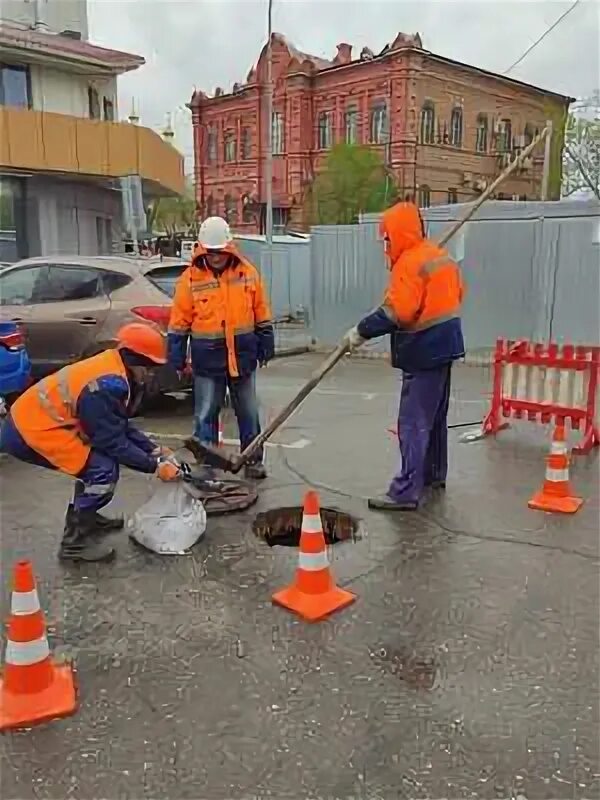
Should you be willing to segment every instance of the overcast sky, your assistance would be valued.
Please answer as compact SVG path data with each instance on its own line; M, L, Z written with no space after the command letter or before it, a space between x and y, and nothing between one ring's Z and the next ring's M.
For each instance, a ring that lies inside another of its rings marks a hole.
M120 114L127 117L133 96L143 124L153 127L163 126L167 111L174 114L177 146L186 154L188 170L192 153L191 123L185 106L195 87L212 93L217 84L228 90L235 81L244 80L267 37L266 0L88 0L91 42L143 55L147 65L120 79ZM517 0L509 3L495 0L439 0L435 2L403 0L273 0L273 29L286 35L300 50L332 59L339 41L354 44L356 54L365 45L377 52L400 31L421 34L425 48L445 56L503 73L573 3L551 0ZM589 96L600 85L600 3L596 0L581 0L574 10L509 75L573 97Z

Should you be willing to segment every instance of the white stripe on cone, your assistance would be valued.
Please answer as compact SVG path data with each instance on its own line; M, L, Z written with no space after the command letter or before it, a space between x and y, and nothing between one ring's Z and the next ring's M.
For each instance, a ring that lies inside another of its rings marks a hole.
M299 567L306 571L319 571L329 567L328 557L326 551L322 551L317 553L307 553L300 551L299 554Z
M8 639L6 648L5 659L5 663L17 666L29 666L40 662L47 658L50 654L48 642L45 635L42 638L28 642L14 642Z
M552 441L551 446L551 455L567 455L567 447L565 442L557 441Z
M11 601L11 613L15 615L26 615L34 613L40 610L39 600L37 590L35 589L27 592L21 592L13 591Z
M565 482L569 480L568 469L557 469L548 467L546 471L546 480L552 482Z
M302 521L302 531L306 533L317 533L322 532L322 523L321 519L320 514L308 514L304 513Z

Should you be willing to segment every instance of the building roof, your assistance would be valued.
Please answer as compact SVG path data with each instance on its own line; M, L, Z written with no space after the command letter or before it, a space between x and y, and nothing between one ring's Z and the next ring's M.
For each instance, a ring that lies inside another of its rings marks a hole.
M140 56L99 46L68 36L36 30L24 29L5 23L0 23L0 51L13 50L44 56L49 56L75 62L97 65L114 72L124 72L136 69L145 63L145 59Z
M523 89L558 98L572 103L575 99L550 90L469 64L438 55L423 48L420 34L406 34L399 32L391 44L387 44L379 53L375 54L367 48L363 48L360 57L351 59L350 54L352 45L344 45L348 50L348 60L341 60L337 58L330 60L305 53L297 49L282 33L272 33L272 44L278 43L286 47L291 57L302 63L308 60L315 69L315 74L341 69L348 69L387 59L393 54L401 50L411 50L448 65L472 71L484 76L516 86ZM214 98L209 98L201 92L195 92L189 105L192 107L200 101ZM242 89L256 79L256 66L249 71L246 84L235 84ZM218 100L230 97L229 93L222 92L215 96ZM267 49L266 43L261 52L261 58Z

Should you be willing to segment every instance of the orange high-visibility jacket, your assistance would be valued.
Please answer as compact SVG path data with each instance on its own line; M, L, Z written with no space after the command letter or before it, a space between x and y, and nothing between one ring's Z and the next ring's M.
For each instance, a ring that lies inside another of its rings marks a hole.
M90 358L66 367L51 375L31 387L15 401L11 409L11 418L26 444L45 458L58 469L73 476L78 475L84 467L91 451L91 446L77 418L77 401L82 391L106 375L118 375L128 383L127 372L117 349L105 351Z
M228 245L225 251L231 256L231 264L220 273L210 270L203 261L205 251L199 247L194 252L191 264L178 279L170 317L168 342L170 363L180 370L185 362L188 340L191 336L191 353L194 372L201 375L215 375L228 374L233 377L247 374L255 369L258 361L268 361L273 355L273 329L270 309L259 273L254 266L240 255L233 245Z
M365 340L391 333L392 365L410 372L448 363L465 355L460 316L464 292L460 267L445 250L424 236L423 225L418 208L413 203L398 203L382 215L381 232L385 240L390 269L390 277L383 304L359 323L358 332Z

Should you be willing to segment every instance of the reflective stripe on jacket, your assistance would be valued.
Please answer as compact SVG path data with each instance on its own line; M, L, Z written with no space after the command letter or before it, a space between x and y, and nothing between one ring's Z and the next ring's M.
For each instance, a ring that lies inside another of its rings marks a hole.
M16 400L11 409L11 418L26 443L58 469L71 475L76 475L83 469L89 456L91 445L77 418L77 405L80 394L86 389L92 388L102 376L109 374L120 376L128 383L126 370L118 350L107 350L95 356L64 368L44 379L30 388Z
M195 373L201 375L217 375L228 374L233 377L247 374L255 369L258 361L267 361L273 356L274 342L271 314L259 273L254 266L239 256L232 253L232 263L219 274L205 266L202 257L195 257L194 262L178 279L172 307L169 328L169 361L176 369L181 369L185 362L188 341L191 337L192 364Z

